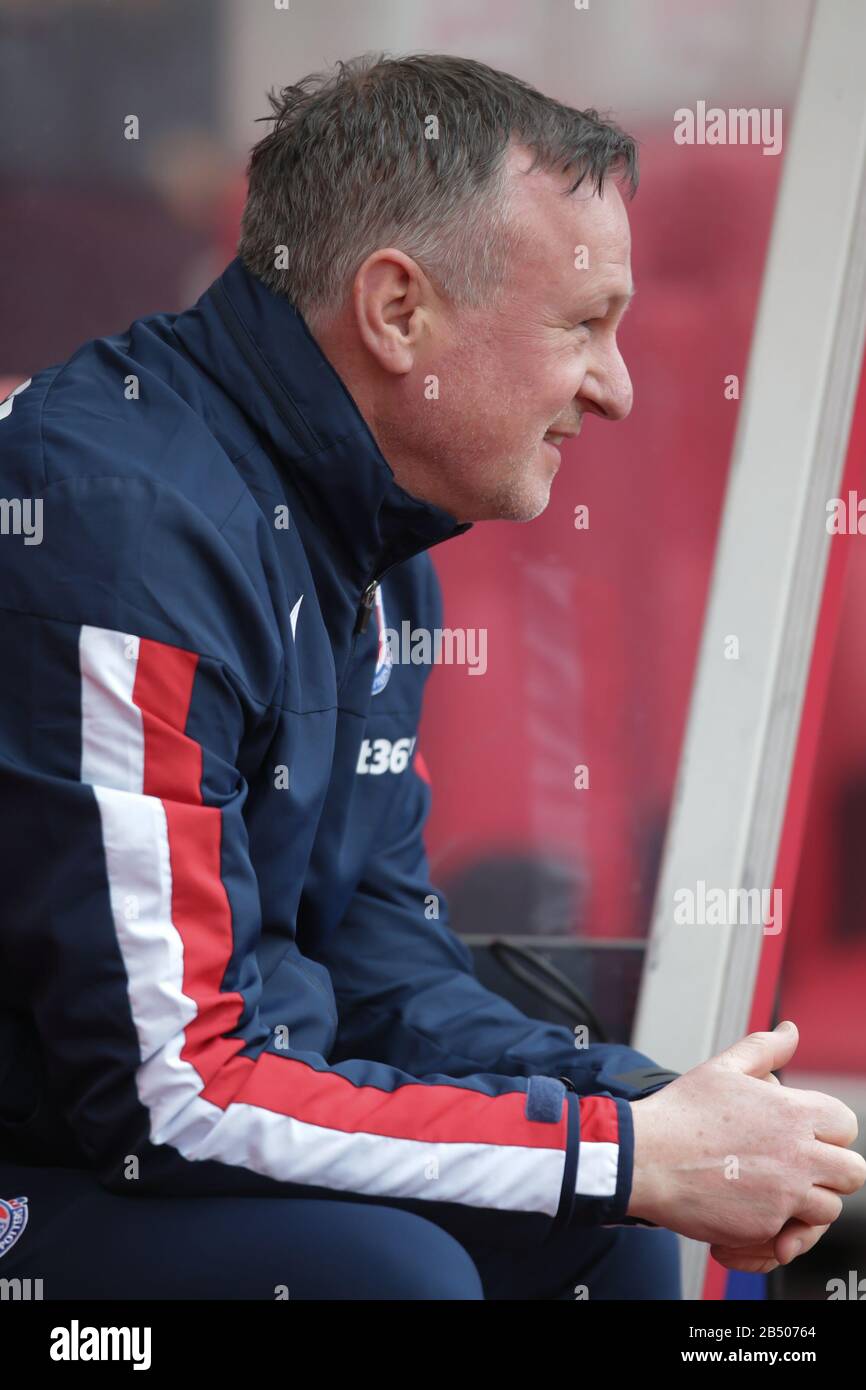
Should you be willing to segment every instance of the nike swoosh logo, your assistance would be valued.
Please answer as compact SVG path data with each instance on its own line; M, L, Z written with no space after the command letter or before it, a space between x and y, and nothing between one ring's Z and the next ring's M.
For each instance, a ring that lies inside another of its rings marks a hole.
M293 640L295 639L295 636L298 614L303 597L302 593L290 613L290 618Z

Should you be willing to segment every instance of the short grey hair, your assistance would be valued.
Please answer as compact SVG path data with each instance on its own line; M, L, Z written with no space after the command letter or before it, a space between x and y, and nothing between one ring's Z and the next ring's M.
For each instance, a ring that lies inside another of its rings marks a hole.
M495 303L505 288L510 254L517 242L508 195L506 156L512 138L531 149L532 165L575 175L569 194L588 176L599 193L607 174L616 174L634 195L639 180L636 142L594 109L578 111L546 96L526 82L474 60L446 55L391 57L379 52L337 63L334 72L313 74L268 95L274 127L253 147L248 165L249 191L242 217L238 254L251 273L292 302L311 325L328 319L344 305L357 269L375 249L393 245L416 261L438 290L455 305L481 307Z

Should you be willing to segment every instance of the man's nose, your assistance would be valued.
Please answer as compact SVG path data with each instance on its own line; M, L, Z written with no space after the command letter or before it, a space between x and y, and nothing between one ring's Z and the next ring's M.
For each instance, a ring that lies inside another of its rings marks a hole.
M608 419L616 421L625 419L631 411L633 400L633 389L630 375L619 349L615 345L596 361L586 375L580 393L584 407Z

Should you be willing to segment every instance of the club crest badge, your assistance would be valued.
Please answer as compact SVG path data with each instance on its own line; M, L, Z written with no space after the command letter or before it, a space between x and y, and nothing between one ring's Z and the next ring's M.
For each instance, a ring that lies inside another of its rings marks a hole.
M377 695L385 688L390 677L393 661L391 649L386 637L386 622L381 585L377 585L375 592L375 608L378 633L378 644L377 659L372 686L372 694Z
M28 1219L28 1199L24 1197L7 1199L0 1198L0 1257L6 1254L15 1244L25 1229Z

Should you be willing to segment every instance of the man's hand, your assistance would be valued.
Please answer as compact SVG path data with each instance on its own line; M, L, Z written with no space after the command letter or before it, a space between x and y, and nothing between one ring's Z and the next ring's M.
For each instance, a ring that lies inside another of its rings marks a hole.
M829 1225L809 1226L797 1220L788 1221L774 1240L748 1247L736 1247L712 1246L709 1253L720 1264L728 1268L751 1273L768 1273L811 1249L828 1229ZM761 1079L775 1085L781 1085L779 1078L771 1072Z
M819 1092L782 1087L771 1072L791 1059L800 1040L794 1024L780 1025L776 1031L753 1033L654 1094L631 1104L635 1130L635 1162L629 1213L710 1244L712 1256L727 1267L762 1272L786 1263L815 1243L842 1211L841 1194L853 1193L866 1182L866 1161L849 1147L858 1135L854 1112L838 1100Z
M808 1226L796 1220L788 1222L776 1238L763 1243L745 1247L728 1247L717 1245L711 1246L710 1253L717 1262L728 1268L753 1273L768 1273L782 1265L788 1264L797 1256L812 1248L826 1231L830 1225Z

